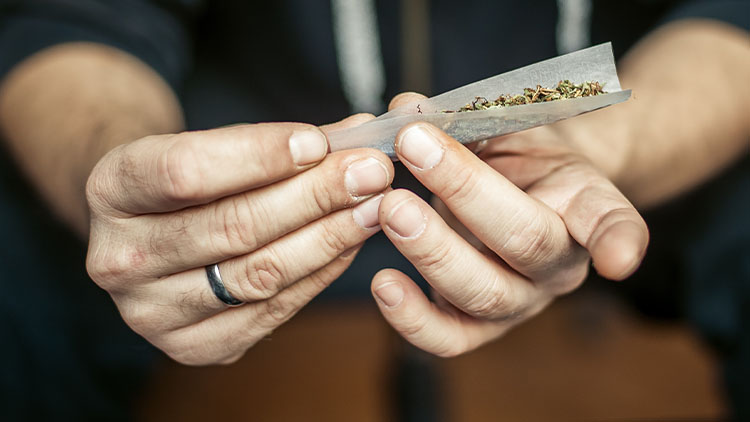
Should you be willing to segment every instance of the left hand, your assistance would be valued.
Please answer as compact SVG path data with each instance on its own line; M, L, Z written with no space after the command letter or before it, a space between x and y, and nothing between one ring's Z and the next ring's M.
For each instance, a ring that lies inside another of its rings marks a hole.
M496 139L478 156L435 127L425 123L414 123L402 129L396 140L397 156L413 174L443 202L435 204L440 214L412 192L398 189L387 194L380 204L380 222L386 235L433 287L435 301L431 302L408 276L394 269L381 270L372 280L372 290L383 315L400 334L417 347L440 356L455 356L471 350L501 335L512 327L538 313L556 297L577 288L587 276L590 258L599 273L606 278L621 280L631 275L642 261L648 242L648 231L644 221L630 202L593 164L567 144L547 126Z

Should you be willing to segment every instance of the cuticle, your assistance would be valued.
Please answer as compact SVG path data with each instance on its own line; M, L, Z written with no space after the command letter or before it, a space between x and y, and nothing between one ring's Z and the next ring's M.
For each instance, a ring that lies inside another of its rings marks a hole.
M426 227L427 221L427 217L419 205L415 200L410 198L401 202L394 207L389 214L386 221L389 221L396 211L408 202L413 201L415 202L415 206L419 207L419 210L422 215L422 223L418 232L410 237L402 236L397 233L393 229L389 227L390 230L397 236L402 239L410 240L419 237L424 231Z

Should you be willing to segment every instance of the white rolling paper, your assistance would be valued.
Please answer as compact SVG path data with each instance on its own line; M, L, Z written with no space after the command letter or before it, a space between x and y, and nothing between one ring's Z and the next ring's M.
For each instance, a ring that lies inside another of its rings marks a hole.
M399 107L357 127L330 132L328 136L332 151L365 147L378 149L395 159L394 142L397 133L406 124L417 121L426 121L438 127L462 143L474 142L551 123L627 100L630 96L631 90L621 90L616 71L611 44L606 43L523 67L467 85L433 97ZM492 99L504 94L521 94L524 88L537 86L552 87L565 78L576 84L588 81L597 81L602 84L606 93L601 95L506 107L495 107L484 110L456 113L445 113L444 110L456 110L469 103L477 97Z

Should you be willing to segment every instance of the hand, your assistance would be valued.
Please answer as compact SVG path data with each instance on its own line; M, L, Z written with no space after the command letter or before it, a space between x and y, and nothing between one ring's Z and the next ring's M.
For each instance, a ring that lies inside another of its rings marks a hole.
M282 324L345 270L365 240L378 231L377 207L394 174L391 162L384 154L367 148L327 154L326 130L360 124L372 116L358 115L321 130L308 124L282 123L244 125L199 132L152 136L115 148L99 162L88 179L87 195L91 212L91 230L87 266L92 279L111 294L125 321L136 331L175 360L188 364L228 363L240 358L247 349ZM222 278L229 293L246 304L231 309L212 294L204 266L218 262Z
M489 144L479 157L435 127L424 122L406 126L397 136L396 149L399 158L412 173L443 202L437 204L444 217L411 192L399 189L386 194L380 205L380 219L384 232L432 286L435 300L431 303L414 282L401 272L390 269L380 271L372 281L373 294L384 316L399 333L417 347L441 356L453 356L469 351L505 333L508 329L538 313L556 297L577 288L587 276L590 258L601 276L618 280L625 278L636 269L643 257L648 241L646 224L631 204L591 163L568 146L549 128L540 128L496 139ZM402 96L393 100L397 103L408 100ZM449 225L445 218L461 223Z

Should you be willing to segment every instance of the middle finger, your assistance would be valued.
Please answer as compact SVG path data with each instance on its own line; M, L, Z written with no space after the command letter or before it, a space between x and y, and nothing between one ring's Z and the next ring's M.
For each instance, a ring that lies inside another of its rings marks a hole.
M226 260L219 264L222 281L229 294L247 305L274 297L306 277L336 260L345 251L350 251L380 230L378 218L378 207L383 195L378 195L352 209L341 210L303 227L251 253ZM205 269L200 267L135 287L138 297L144 299L138 304L140 314L133 319L154 319L152 315L161 314L157 330L170 330L191 325L226 310L228 306L213 293L208 282Z
M173 213L146 215L123 220L123 232L140 233L132 242L142 249L141 255L147 257L143 261L140 274L155 277L204 266L249 253L307 224L335 211L361 203L372 195L386 189L393 177L393 165L386 155L372 149L360 149L331 154L319 165L298 175L266 187L225 198L210 204Z
M416 268L437 292L460 309L475 317L494 320L518 317L526 312L530 306L546 294L533 283L500 261L480 252L450 228L438 214L416 195L406 190L396 190L385 195L380 207L380 220L386 235L397 248Z
M434 126L419 123L408 126L399 133L396 143L396 150L399 157L419 181L439 197L462 223L487 246L513 268L533 280L545 282L546 287L558 293L571 289L582 279L587 269L588 253L569 235L565 224L556 212L541 202L528 195L464 147Z

